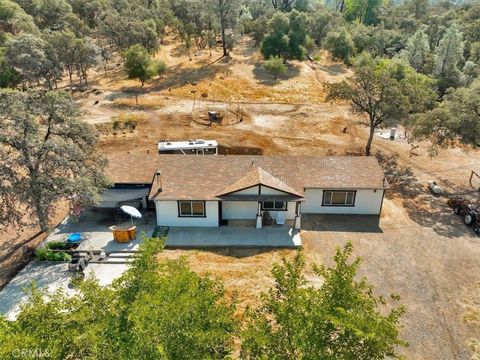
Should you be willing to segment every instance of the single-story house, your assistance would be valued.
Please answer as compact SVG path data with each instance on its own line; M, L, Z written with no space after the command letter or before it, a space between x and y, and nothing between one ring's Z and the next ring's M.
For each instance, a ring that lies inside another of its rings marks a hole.
M382 169L375 157L355 156L330 156L326 157L304 156L294 156L230 155L222 156L150 155L117 154L110 157L107 169L107 175L116 186L121 188L121 184L151 184L148 199L155 204L157 225L175 227L214 227L233 224L239 221L248 221L259 229L265 222L265 217L270 218L273 222L290 224L299 230L301 226L301 215L306 213L327 214L352 214L381 215L384 193L388 186Z

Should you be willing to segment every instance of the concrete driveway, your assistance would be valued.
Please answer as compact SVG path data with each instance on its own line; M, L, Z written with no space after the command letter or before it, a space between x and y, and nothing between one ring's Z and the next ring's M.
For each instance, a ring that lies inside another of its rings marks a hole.
M307 263L331 263L335 248L351 241L354 247L354 255L364 259L358 275L366 277L374 285L376 294L384 296L390 304L389 294L400 294L400 303L406 306L407 311L402 320L401 337L411 345L403 351L407 359L438 360L466 360L471 358L470 347L480 344L480 239L448 207L439 204L437 210L429 213L408 213L399 201L385 199L381 221L369 217L337 215L325 216L303 215L302 220L304 229L302 237Z
M261 229L257 229L253 227L223 226L217 228L187 227L189 228L177 227L170 228L167 237L166 248L203 248L226 247L260 247L283 248L294 248L302 245L299 231L287 226L281 226L265 227Z

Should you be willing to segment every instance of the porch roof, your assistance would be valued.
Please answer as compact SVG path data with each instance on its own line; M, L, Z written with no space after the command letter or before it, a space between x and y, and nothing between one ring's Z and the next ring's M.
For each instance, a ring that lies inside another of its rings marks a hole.
M251 169L252 170L247 171L246 175L240 178L232 184L228 185L218 196L220 197L226 195L249 188L258 185L263 185L283 192L297 197L303 197L300 193L276 177L272 175L260 167L256 166Z
M219 199L223 201L288 201L305 201L304 197L293 195L268 195L254 194L244 195L228 194L226 195L219 196Z

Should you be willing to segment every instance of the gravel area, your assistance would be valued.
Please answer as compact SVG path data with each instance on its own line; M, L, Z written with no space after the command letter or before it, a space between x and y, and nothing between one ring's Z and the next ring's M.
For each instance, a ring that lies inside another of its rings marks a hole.
M402 304L406 306L407 311L403 318L402 338L409 342L409 347L403 351L407 359L473 359L470 349L480 340L480 302L478 297L480 286L480 239L456 216L449 209L441 208L443 216L433 213L427 224L420 223L395 200L385 200L382 218L379 223L367 218L343 216L304 216L302 239L308 261L314 262L331 263L331 258L337 246L343 246L348 240L354 244L354 256L361 256L364 260L359 274L368 278L369 282L375 285L376 293L388 297L392 293L400 295ZM441 223L446 219L450 219L446 224Z

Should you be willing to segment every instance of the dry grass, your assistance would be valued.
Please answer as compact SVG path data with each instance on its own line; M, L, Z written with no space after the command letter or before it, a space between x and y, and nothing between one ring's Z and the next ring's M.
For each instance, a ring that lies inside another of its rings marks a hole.
M165 104L162 97L155 96L147 97L138 95L138 101L133 97L125 97L117 98L113 100L113 106L120 108L130 108L142 110L153 110L162 108Z
M236 296L239 304L236 315L240 316L248 306L255 306L259 304L260 294L266 291L274 285L271 275L271 271L273 264L280 262L283 258L291 259L297 251L293 250L276 250L264 251L257 249L220 249L208 251L165 250L159 255L159 259L177 259L182 256L185 256L192 270L201 275L209 275L220 280L224 283L227 294L230 297Z
M472 338L467 340L467 345L470 350L472 353L470 359L473 360L480 360L480 340L478 339Z
M473 286L467 289L465 289L462 297L461 304L464 310L462 317L463 321L469 325L475 327L480 327L480 283L478 283ZM471 360L480 360L480 339L470 338L466 340L466 344L472 353Z

